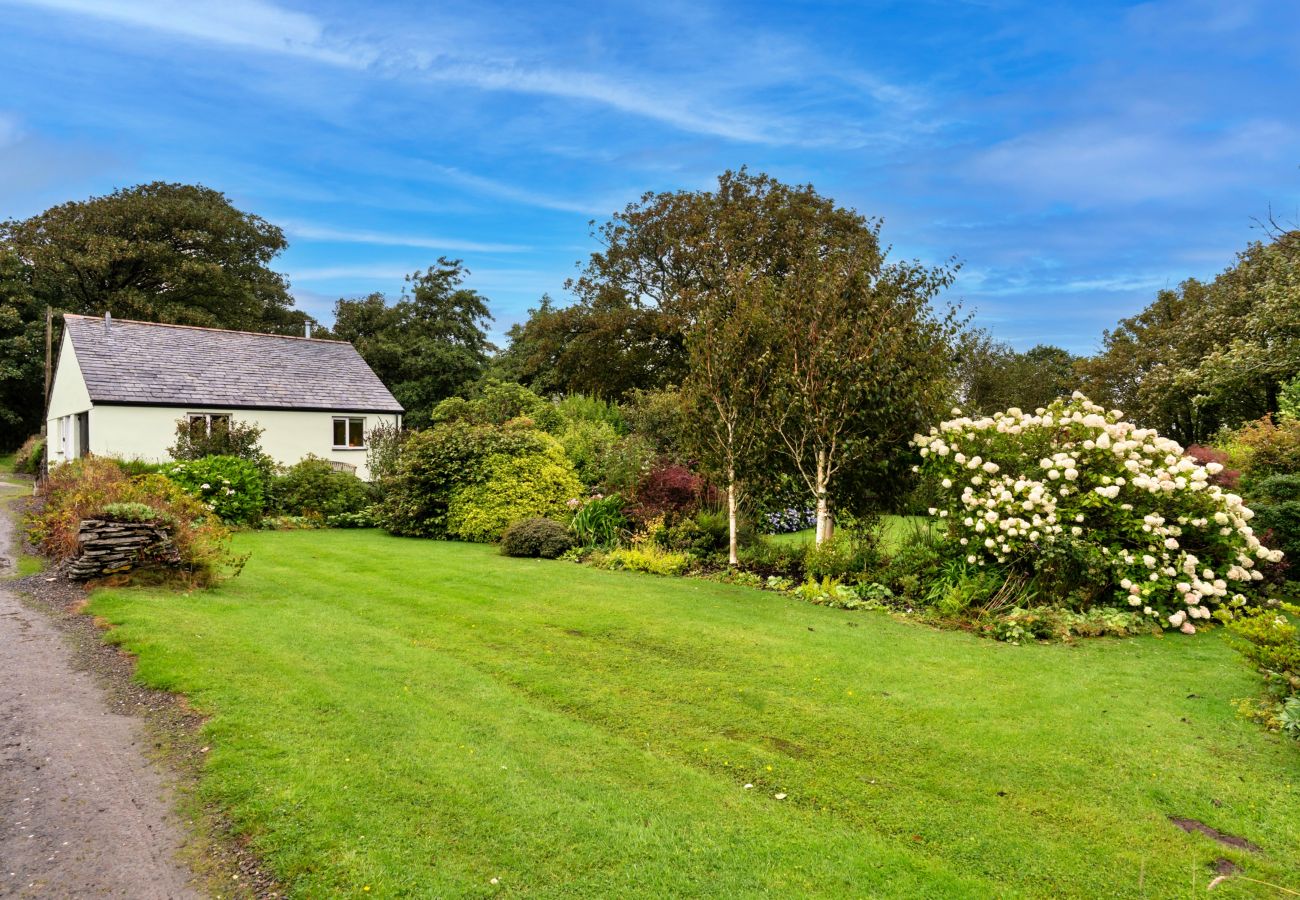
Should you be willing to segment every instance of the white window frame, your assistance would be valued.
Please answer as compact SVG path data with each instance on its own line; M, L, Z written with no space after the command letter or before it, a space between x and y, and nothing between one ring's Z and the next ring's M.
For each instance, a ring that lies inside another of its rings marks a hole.
M197 420L202 420L205 425L205 435L211 436L213 418L225 419L228 427L233 421L233 417L231 413L216 412L190 412L186 414L186 424L191 426Z
M349 416L333 416L331 423L331 435L332 449L336 451L363 451L367 449L366 438L367 433L365 417ZM350 439L352 423L360 423L361 433L361 442L358 446L347 443L340 445L334 442L335 426L340 422L344 422L345 440Z

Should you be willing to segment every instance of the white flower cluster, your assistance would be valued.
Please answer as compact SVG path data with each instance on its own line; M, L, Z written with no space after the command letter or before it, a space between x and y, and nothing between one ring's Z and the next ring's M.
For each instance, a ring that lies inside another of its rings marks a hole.
M1250 583L1264 579L1258 563L1280 561L1282 553L1263 547L1248 523L1253 515L1240 498L1209 481L1222 467L1214 462L1202 467L1175 442L1122 420L1122 412L1105 410L1076 391L1072 398L1028 414L1016 408L978 419L959 415L913 440L924 460L922 467L944 489L945 507L932 509L931 514L949 518L969 564L1035 567L1035 559L1055 551L1080 550L1111 573L1118 599L1168 626L1193 634L1196 620L1211 618L1214 609L1245 606Z

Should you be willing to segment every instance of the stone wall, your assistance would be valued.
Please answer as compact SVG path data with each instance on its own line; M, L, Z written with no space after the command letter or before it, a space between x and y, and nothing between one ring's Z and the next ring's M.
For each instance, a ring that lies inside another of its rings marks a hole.
M180 560L167 526L151 522L118 522L91 518L80 523L78 538L80 552L70 565L68 573L71 578L84 580L125 573L137 568L148 567L171 567L179 564Z

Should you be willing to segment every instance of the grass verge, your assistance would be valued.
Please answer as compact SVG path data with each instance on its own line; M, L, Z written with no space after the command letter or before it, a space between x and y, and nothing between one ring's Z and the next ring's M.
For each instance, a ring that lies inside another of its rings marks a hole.
M91 610L116 626L110 637L138 656L138 676L151 686L182 692L207 719L201 798L221 807L293 893L614 895L1167 896L1205 887L1220 857L1265 881L1300 887L1300 750L1236 716L1231 699L1256 694L1259 686L1217 634L1014 647L895 621L886 615L813 607L779 595L692 579L667 579L499 556L492 547L398 539L371 531L243 533L236 548L254 554L241 577L217 589L185 595L149 589L99 591ZM1172 826L1170 815L1191 817L1260 845L1262 853L1230 849ZM1215 889L1227 897L1249 895L1250 885L1234 880Z

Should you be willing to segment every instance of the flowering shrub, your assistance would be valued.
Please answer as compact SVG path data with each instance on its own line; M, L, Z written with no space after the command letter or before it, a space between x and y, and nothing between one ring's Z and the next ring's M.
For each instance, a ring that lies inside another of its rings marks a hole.
M797 532L812 528L816 525L816 509L811 507L789 508L768 512L764 517L768 534L780 534Z
M1120 411L1107 411L1077 393L1031 415L1016 409L977 419L959 416L913 439L922 457L921 472L939 486L942 505L931 512L950 520L952 534L969 566L1000 569L1055 583L1073 606L1126 605L1161 626L1194 633L1196 621L1248 605L1254 584L1265 579L1260 564L1280 561L1282 554L1262 546L1248 522L1254 514L1236 496L1209 482L1222 467L1213 461L1201 467L1174 442L1123 420Z
M225 523L244 524L256 521L261 516L263 501L263 481L256 464L248 460L232 456L211 456L189 461L172 463L164 467L161 473L204 504Z
M1215 473L1209 476L1210 483L1217 485L1228 490L1237 490L1241 477L1241 471L1228 467L1229 461L1229 454L1225 451L1200 445L1191 445L1186 450L1186 455L1190 457L1203 466L1214 463L1219 466Z

